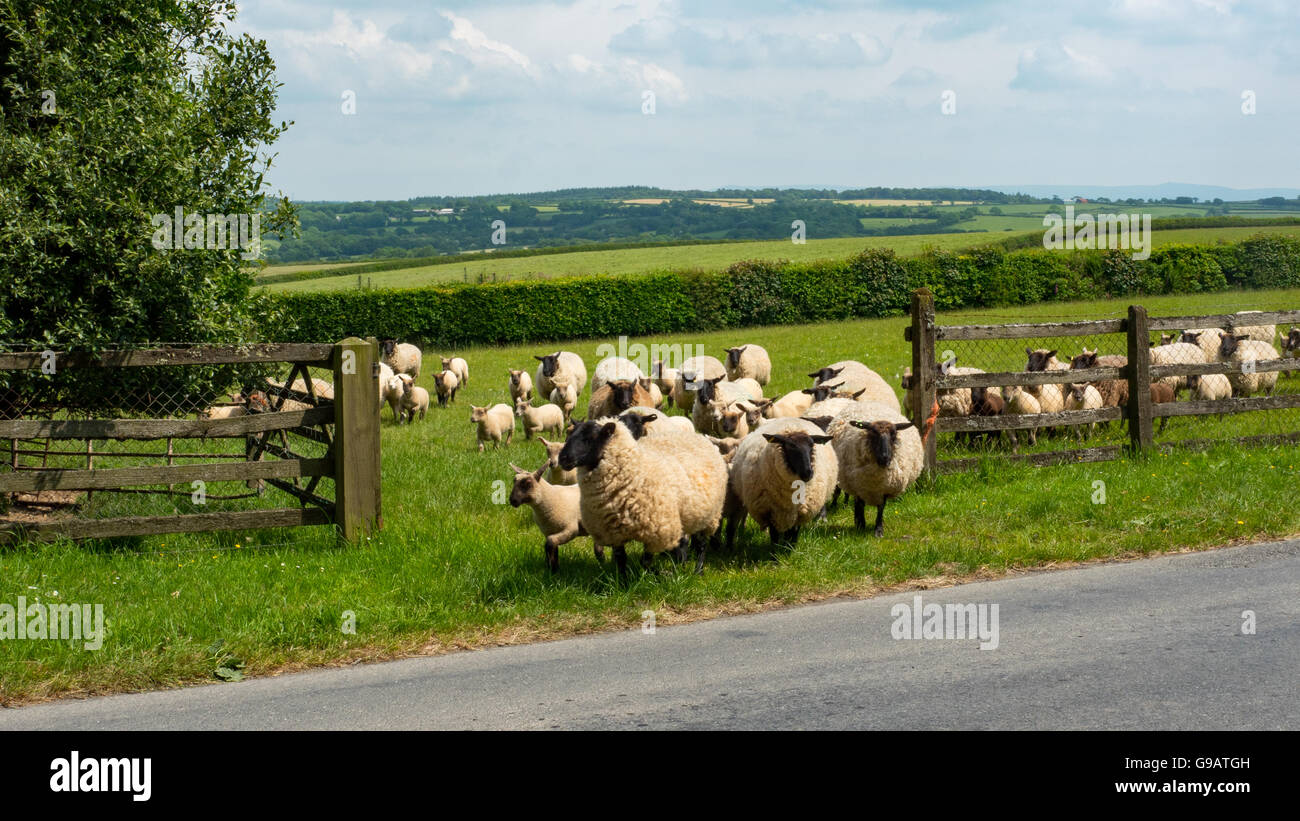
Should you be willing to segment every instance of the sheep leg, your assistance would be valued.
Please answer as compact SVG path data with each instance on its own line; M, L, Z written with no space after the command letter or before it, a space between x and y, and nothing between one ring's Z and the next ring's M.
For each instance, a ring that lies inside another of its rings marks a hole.
M687 560L687 548L690 543L690 539L684 535L676 547L671 552L671 556L675 563L680 564Z
M613 547L614 557L617 569L618 576L621 580L627 578L627 558L625 545L621 544Z
M643 549L640 561L641 566L645 571L650 572L652 569L655 554L651 553L648 548L647 549Z
M593 552L598 561L603 564L605 562L606 558L604 550L604 546L597 544L593 544Z
M882 499L882 502L878 506L874 533L877 538L883 537L883 518L885 506L887 500Z
M831 502L828 508L831 510L837 509L839 503L841 492L841 488L837 485L834 490Z
M865 507L865 501L862 499L854 499L854 520L855 528L862 530L866 530Z
M795 525L783 535L783 539L793 550L797 545L800 533L800 529L798 525Z
M552 573L557 573L559 568L558 559L558 547L554 540L554 537L547 537L544 541L544 551L547 564Z
M703 571L704 561L707 545L707 540L713 537L706 537L702 534L696 534L690 538L694 545L696 558L695 569L695 575L701 575Z
M734 513L729 517L726 526L725 548L729 551L734 549L737 532L743 524L747 514L742 510Z

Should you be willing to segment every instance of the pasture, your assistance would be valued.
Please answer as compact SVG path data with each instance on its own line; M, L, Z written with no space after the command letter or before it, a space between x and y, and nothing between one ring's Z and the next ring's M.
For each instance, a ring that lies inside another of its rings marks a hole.
M1020 217L979 216L983 230L976 232L900 236L818 239L810 237L802 246L785 240L674 246L560 253L534 257L492 258L403 268L360 275L367 288L412 288L477 280L480 275L491 281L494 275L500 279L543 278L601 274L617 276L642 274L658 270L693 268L716 270L745 259L785 259L803 261L846 257L867 248L891 248L901 256L917 255L928 249L960 250L1017 234L1003 230L1022 221ZM1300 236L1300 225L1179 229L1154 231L1154 247L1170 244L1241 240L1260 233ZM271 291L329 291L357 287L357 275L342 273L338 276L270 284L263 287ZM1041 218L1020 228L1038 226L1033 233L1042 233ZM266 274L279 273L288 267L265 268ZM907 222L906 218L880 221Z
M1105 463L1039 468L1003 465L992 455L978 470L920 482L888 507L881 540L853 530L850 505L841 504L825 522L805 528L797 548L773 550L751 521L734 552L711 551L702 577L676 571L661 558L657 575L634 570L627 585L617 583L611 566L598 564L585 537L560 548L560 573L548 574L530 512L503 504L512 477L509 462L533 469L543 462L543 449L516 430L513 445L478 454L468 407L506 401L507 368L534 368L533 355L562 348L580 353L592 370L598 345L618 340L584 340L557 344L426 351L420 384L432 390L435 356L457 354L470 361L470 381L448 410L432 406L425 421L399 427L382 411L383 531L357 545L339 546L327 528L157 537L16 547L0 552L0 574L31 601L104 603L108 634L102 649L91 652L72 642L0 641L0 703L13 704L62 695L150 689L214 680L214 669L239 659L249 675L551 638L580 632L637 627L643 610L654 609L659 625L908 585L925 587L1034 568L1289 535L1300 531L1300 516L1292 503L1298 463L1294 446L1223 447ZM701 346L715 356L726 346L754 341L774 357L769 396L808 386L807 371L840 359L858 358L895 385L910 356L902 317L800 326L764 327L630 341ZM1300 289L1142 298L1153 316L1296 307ZM940 324L1106 318L1121 315L1131 299L940 313ZM355 634L341 630L345 611L356 614ZM1107 483L1105 504L1094 503L1097 480Z

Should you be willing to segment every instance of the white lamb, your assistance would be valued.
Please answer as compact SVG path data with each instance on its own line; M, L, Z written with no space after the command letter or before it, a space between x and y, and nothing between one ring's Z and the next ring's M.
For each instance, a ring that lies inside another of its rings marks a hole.
M761 385L767 385L770 380L771 372L771 361L767 352L763 347L753 344L748 344L726 349L727 356L725 365L728 379L734 382L744 378L752 378Z
M459 379L455 373L447 369L434 375L435 385L435 390L440 407L446 407L449 402L454 402L455 395L460 386Z
M808 390L804 389L790 392L769 404L763 411L764 417L771 419L803 416L813 403L813 397Z
M1221 361L1230 362L1239 367L1227 375L1236 396L1248 397L1255 393L1263 392L1271 395L1276 385L1279 375L1277 371L1256 371L1256 363L1280 359L1280 354L1271 344L1250 338L1245 334L1233 334L1225 333L1220 336L1221 345L1219 357Z
M550 402L560 407L563 414L566 419L570 418L578 402L577 389L572 383L553 388L548 395Z
M380 346L381 362L389 366L397 374L406 374L418 379L421 368L422 356L420 349L414 345L407 343L398 343L392 338L381 340Z
M543 475L551 464L549 460L540 469L531 473L511 464L515 477L509 500L512 507L530 505L535 523L544 536L544 554L549 568L553 573L559 570L558 547L587 534L581 520L580 490L577 485L557 485L544 480ZM596 545L595 552L598 559L603 560L604 556L602 547Z
M563 441L553 442L539 435L538 439L546 450L550 471L547 478L552 484L561 485L577 485L577 475L576 470L565 470L558 465L558 456L564 445Z
M1064 410L1069 411L1101 409L1104 405L1101 394L1091 383L1068 383L1064 399ZM1078 435L1081 440L1095 430L1096 422L1086 424L1086 435L1083 425L1077 427Z
M455 373L462 387L467 384L469 374L467 361L460 357L441 357L441 361L443 370Z
M509 377L509 389L512 401L524 400L531 401L533 394L533 385L531 377L527 371L522 370L508 369Z
M471 405L470 422L477 425L478 452L484 452L486 441L492 441L494 449L498 449L504 437L505 445L511 444L514 428L514 417L510 406L500 403L489 407L485 406L481 407Z
M1152 366L1187 364L1205 364L1214 360L1207 358L1205 353L1199 345L1183 342L1178 342L1169 344L1150 347L1150 361ZM1168 385L1176 394L1186 387L1186 376L1166 376L1152 381Z
M597 545L613 547L620 578L626 574L626 544L632 540L643 544L642 565L649 568L655 554L667 551L682 551L694 540L697 554L696 571L702 572L706 540L718 531L729 477L724 459L705 438L694 434L652 436L637 440L627 425L615 420L591 420L577 425L560 453L559 464L566 469L577 468L581 493L581 519Z
M392 412L395 421L400 421L400 407L404 391L402 380L390 370L385 378L383 371L386 366L381 365L380 388L380 411L384 403L388 404Z
M397 420L399 424L404 420L409 424L414 421L417 413L420 420L424 419L428 409L430 399L428 391L424 388L414 384L414 380L409 374L402 374L397 377L403 384L403 393L400 405L401 413Z
M1210 374L1198 375L1193 374L1187 377L1187 386L1190 399L1196 401L1213 401L1231 398L1233 391L1231 383L1227 375L1223 374Z
M911 421L889 406L874 402L857 402L839 413L828 428L838 463L838 484L854 501L854 521L857 528L866 530L865 505L870 504L877 508L875 536L883 537L883 517L885 504L905 492L921 473L924 467L924 451L919 433Z
M1011 385L1002 389L1005 402L1004 415L1033 415L1042 413L1042 407L1036 396L1020 386ZM1027 433L1030 446L1036 445L1038 428L1028 428ZM1016 428L1009 431L1014 450L1018 448L1018 438Z
M767 421L743 438L732 460L731 479L742 509L730 517L727 523L726 545L730 548L746 515L753 517L761 529L767 530L773 545L780 543L796 546L801 527L819 515L829 501L838 481L838 460L829 435L809 421L796 418L781 418Z
M561 408L555 404L546 404L539 407L532 407L527 400L520 399L515 402L515 416L521 419L526 439L531 439L535 433L546 432L562 433L565 426L565 416Z

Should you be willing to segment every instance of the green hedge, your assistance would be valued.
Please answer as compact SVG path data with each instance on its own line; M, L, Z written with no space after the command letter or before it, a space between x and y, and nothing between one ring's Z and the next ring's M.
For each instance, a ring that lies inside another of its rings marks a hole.
M1234 244L1165 246L1141 261L1122 250L1083 251L1005 250L991 246L958 252L934 250L916 257L899 258L888 249L869 249L846 259L803 262L752 260L735 263L724 271L680 270L637 276L593 276L414 289L283 293L272 297L298 325L284 334L286 341L330 341L352 336L394 337L450 346L630 335L897 315L906 311L913 288L930 287L940 310L1151 294L1210 292L1235 288L1300 287L1300 239L1283 236L1259 236Z

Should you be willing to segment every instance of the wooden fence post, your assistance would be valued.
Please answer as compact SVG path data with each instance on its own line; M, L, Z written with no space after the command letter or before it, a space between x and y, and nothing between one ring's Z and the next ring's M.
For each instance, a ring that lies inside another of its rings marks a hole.
M912 390L913 406L908 409L916 426L925 434L924 426L936 401L935 378L935 325L934 300L932 292L923 287L913 292L911 304ZM936 469L937 457L936 443L937 432L933 428L923 440L925 473L932 478Z
M380 507L380 433L378 408L378 344L351 337L337 344L333 353L335 426L333 441L336 491L335 508L336 522L344 539L352 541L382 527Z
M1128 420L1132 451L1137 454L1149 451L1153 446L1153 433L1152 406L1150 392L1150 336L1146 309L1142 306L1130 306L1128 310L1127 336L1128 342L1129 388Z

